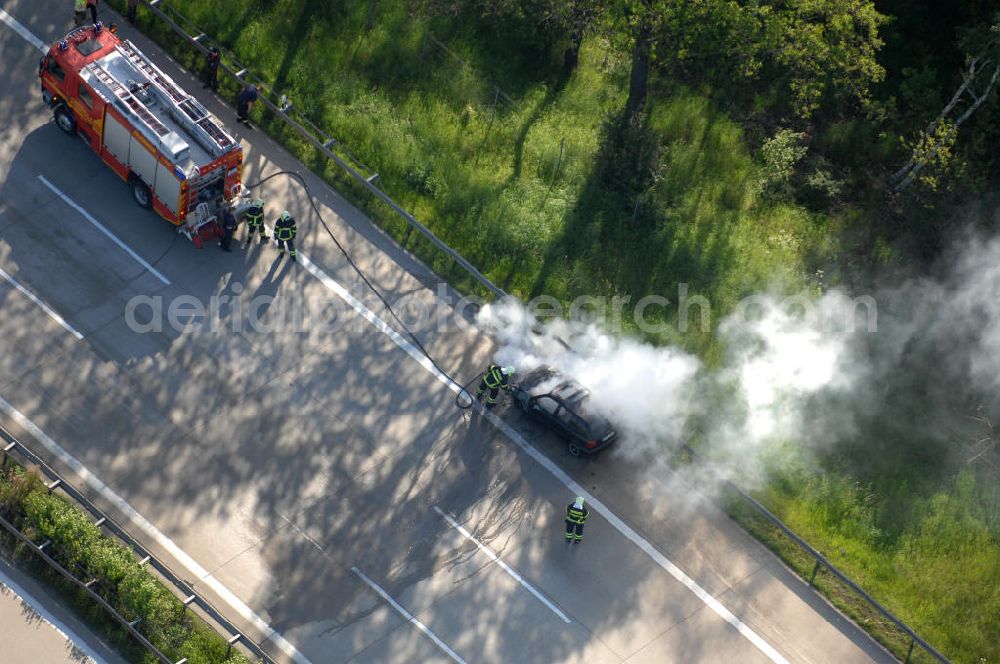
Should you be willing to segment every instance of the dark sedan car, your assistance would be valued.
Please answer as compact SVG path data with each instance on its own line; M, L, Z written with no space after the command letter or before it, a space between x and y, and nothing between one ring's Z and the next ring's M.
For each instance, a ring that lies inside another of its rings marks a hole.
M528 373L525 378L511 388L513 398L520 408L559 433L568 441L570 454L574 456L591 455L610 446L617 439L617 433L608 421L586 407L591 392L574 380L561 377L557 372L547 368L540 368ZM540 390L538 386L555 381L555 386L547 390Z

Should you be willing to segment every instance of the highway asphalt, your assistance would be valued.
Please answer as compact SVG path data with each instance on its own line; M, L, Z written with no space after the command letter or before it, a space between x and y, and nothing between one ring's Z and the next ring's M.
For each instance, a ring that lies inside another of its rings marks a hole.
M675 495L638 463L611 453L590 461L569 457L563 444L504 408L495 419L455 408L453 392L398 331L377 298L367 290L323 231L293 180L278 176L261 187L270 223L285 206L299 219L301 262L278 261L271 244L227 254L210 245L198 251L165 222L135 206L126 187L82 142L60 133L40 99L36 71L40 51L29 40L53 41L69 29L71 9L56 0L4 0L0 40L0 268L9 278L0 281L0 419L92 496L280 661L321 662L889 662L893 659L710 504ZM327 222L390 302L408 296L448 323L417 334L438 365L465 383L491 358L492 342L434 295L439 279L268 138L234 124L232 111L126 24L120 29L237 132L246 150L245 182L283 169L303 172L320 201ZM137 321L148 322L151 304L191 297L206 305L223 295L215 328L137 332L128 324L130 301ZM580 488L597 501L582 545L567 547L561 534L563 510ZM309 324L287 323L298 301Z

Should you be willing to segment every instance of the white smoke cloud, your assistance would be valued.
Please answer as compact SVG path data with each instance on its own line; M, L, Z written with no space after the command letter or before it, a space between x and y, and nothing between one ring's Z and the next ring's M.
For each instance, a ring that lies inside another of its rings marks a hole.
M738 470L742 479L759 476L761 459L771 446L799 436L814 425L830 429L829 419L840 419L835 428L841 432L851 424L846 418L807 417L808 405L817 394L852 391L862 372L844 370L851 357L849 340L857 333L852 324L854 302L841 293L832 292L804 307L801 297L790 302L771 297L755 296L753 305L724 320L718 329L729 352L722 367L707 371L698 358L677 347L655 347L629 337L613 337L595 325L559 320L547 325L540 324L523 305L512 299L484 307L477 322L498 340L497 362L525 372L542 365L550 366L582 383L592 392L592 406L614 423L624 436L610 453L655 461L663 458L663 452L684 443L694 429L711 444L711 476L729 478Z
M591 390L593 406L617 425L623 436L607 454L640 459L655 474L672 449L685 442L696 448L701 461L669 476L670 485L710 490L725 478L751 489L764 485L772 469L812 467L818 470L831 461L851 464L849 472L865 481L876 481L881 473L891 473L895 459L917 460L926 475L946 474L970 462L1000 465L1000 447L992 423L1000 420L1000 238L965 237L921 278L893 278L872 296L853 297L837 289L816 297L751 296L715 328L724 356L711 368L678 347L654 347L632 338L607 334L593 324L560 321L542 326L522 305L510 300L483 308L478 321L501 343L495 359L525 372L544 363L578 380Z
M660 443L679 443L690 407L690 388L700 368L697 358L677 348L656 348L628 338L615 338L598 330L597 326L561 321L542 327L522 305L513 300L506 300L498 304L484 307L479 316L480 325L491 331L502 345L496 355L498 363L513 365L523 373L545 364L577 380L591 391L591 403L596 411L608 417L633 444L622 452L652 448ZM572 350L567 348L563 339L572 344Z

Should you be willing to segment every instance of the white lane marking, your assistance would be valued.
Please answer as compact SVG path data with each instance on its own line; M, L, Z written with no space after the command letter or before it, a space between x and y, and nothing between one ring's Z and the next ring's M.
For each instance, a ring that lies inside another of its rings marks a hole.
M459 664L467 664L467 662L463 659L421 622L397 602L384 590L363 573L358 567L352 566L351 570L356 575L367 585L379 595L395 609L404 619L415 627L434 642L438 647L454 661Z
M14 279L11 275L0 267L0 276L26 297L39 307L49 316L69 332L78 340L84 339L83 335L67 323L63 318L27 289Z
M80 214L113 242L164 284L170 286L171 282L151 265L123 242L83 208L76 203L43 176L38 174L38 179L66 203Z
M70 628L60 621L46 609L44 605L22 587L0 570L0 586L4 586L14 594L21 602L30 606L32 610L36 613L66 641L72 644L73 649L86 656L87 664L106 664L106 660L95 652L89 645Z
M453 518L435 505L434 510L462 535L473 543L489 558L546 606L569 625L572 621L569 617L543 594L528 582L515 570Z
M292 521L282 514L281 517L288 525L318 549L319 551L324 552L324 548L319 544Z
M359 314L373 326L387 336L398 346L405 351L416 361L440 381L454 391L459 393L463 388L437 369L430 360L412 344L368 308L345 288L328 275L311 261L304 254L300 253L297 258L305 268L325 286L344 300Z
M585 489L499 417L476 404L476 408L499 430L533 459L552 474L569 489L571 494L582 496L594 511L602 515L616 530L651 557L653 561L686 587L706 605L747 639L775 664L790 664L784 656L700 586L682 570L663 555L649 542ZM441 372L419 349L392 328L344 288L302 254L298 254L303 266L329 289L347 302L354 310L387 336L418 363L456 394L460 393L463 388Z
M311 664L310 660L298 650L219 581L96 476L41 429L2 397L0 397L0 411L6 414L70 468L92 489L113 505L147 536L177 560L192 574L203 581L243 618L265 634L265 640L271 640L287 655L299 664Z
M48 46L34 35L22 24L1 8L0 9L0 21L6 24L25 40L40 51L44 53L48 51Z

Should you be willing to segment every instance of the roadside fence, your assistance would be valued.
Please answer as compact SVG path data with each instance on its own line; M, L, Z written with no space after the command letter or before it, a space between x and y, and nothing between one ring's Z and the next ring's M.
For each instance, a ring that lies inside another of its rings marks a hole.
M123 528L4 428L0 426L0 444L2 448L1 468L5 468L12 456L27 468L36 468L44 478L49 492L60 491L74 503L92 516L95 525L114 537L130 549L141 564L150 568L181 601L185 611L194 609L217 632L226 638L228 646L227 658L234 647L240 646L252 656L267 664L275 664L275 660L256 642L240 631L213 605L152 554ZM24 543L27 548L68 581L86 593L99 605L139 643L165 664L186 664L186 658L175 662L155 647L142 632L142 626L140 619L130 620L113 608L101 593L97 593L95 581L81 578L55 560L50 541L37 543L4 518L0 517L0 526L18 540Z

